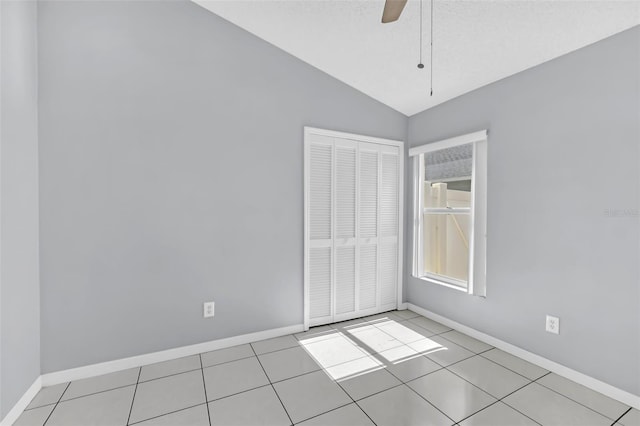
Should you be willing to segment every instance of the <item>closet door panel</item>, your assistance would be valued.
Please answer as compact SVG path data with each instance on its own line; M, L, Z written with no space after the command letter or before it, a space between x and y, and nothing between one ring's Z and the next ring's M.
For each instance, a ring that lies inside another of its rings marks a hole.
M359 181L360 185L359 198L359 281L358 285L360 310L376 309L378 296L378 276L377 272L378 266L377 252L378 222L379 211L378 204L379 158L379 145L366 143L359 143Z
M335 314L340 315L355 312L355 275L356 271L355 258L355 246L343 246L335 248L335 262L336 268L335 279L336 285Z
M360 247L360 257L359 268L360 272L359 289L359 309L363 310L376 308L377 302L377 244L367 244Z
M318 135L312 135L307 151L306 167L308 168L308 179L306 183L305 193L307 208L307 235L305 245L307 265L305 269L306 279L308 285L306 298L308 303L309 319L311 325L321 324L330 321L333 317L333 275L334 271L333 264L333 190L334 186L333 167L334 152L333 139Z
M379 191L379 203L380 221L379 228L378 249L379 309L393 309L397 303L398 267L399 214L400 180L400 163L399 150L394 147L382 147L380 156Z
M322 318L330 318L332 314L332 253L331 247L322 247L318 248L311 248L309 256L309 284L310 314L310 320L316 320Z
M358 187L356 178L357 158L357 142L343 139L335 139L335 236L334 241L335 287L334 316L355 314L357 308L356 281L357 270L356 263L356 248L357 214L358 208L357 195Z

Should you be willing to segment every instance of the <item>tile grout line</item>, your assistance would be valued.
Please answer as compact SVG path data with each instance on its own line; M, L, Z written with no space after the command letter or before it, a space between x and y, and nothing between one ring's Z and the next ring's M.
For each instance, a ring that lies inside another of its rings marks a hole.
M138 424L144 422L162 417L176 413L194 408L199 406L206 405L206 403L202 403L198 404L182 408L175 410L162 414L147 418L140 420L130 424L130 425L127 426L133 426Z
M613 422L611 425L612 426L616 425L622 418L632 410L632 407L629 407L626 411L615 420Z
M506 398L511 395L535 382L530 379L526 377L522 376L529 381L525 384L519 387L500 398L496 397L463 377L452 371L448 369L449 366L443 368L461 379L467 382L476 388L497 400L490 404L485 407L462 419L458 422L461 422L499 402L502 402L509 407L538 424L540 424L528 416L510 405L502 401ZM450 365L454 365L458 363L473 358L471 357L465 359ZM476 354L476 356L480 356L480 354ZM495 363L500 366L502 365Z
M130 409L127 420L126 424L129 425L130 420L134 403L138 385L140 379L142 367L139 367L139 371L136 383L134 390L133 398L132 399Z
M378 391L366 396L354 401L357 403L363 400L368 398L379 394L387 391L401 386L405 384L406 383L401 382L390 387L389 388Z
M550 371L542 369L547 372L537 378L533 379L518 372L502 364L483 355L484 354L493 350L501 350L495 347L491 349L480 353L478 355L487 360L512 372L521 376L533 382L534 382L550 373ZM513 356L521 361L528 362L518 357ZM543 368L531 363L530 364L536 367L541 369Z
M204 371L202 359L202 354L198 354L200 362L200 367L203 383L204 392L205 398L205 402L207 410L209 425L210 426L211 426L211 418L209 406L208 401L207 391L206 387L206 383L204 375Z
M288 418L291 425L293 425L294 424L291 417L288 412L274 386L264 367L261 362L253 346L254 345L249 344L251 348L254 353L257 360L262 369L264 374L268 381L271 388L275 394L279 401ZM294 338L295 340L295 336L292 335Z
M312 419L316 418L325 414L330 413L337 410L348 406L352 404L353 403L346 403L348 404L341 405L325 412L320 413L304 419L300 420L300 422L296 423L296 425L300 425L302 423Z
M420 398L425 401L443 415L447 418L449 418L454 424L458 423L455 420L450 417L431 402L406 383L403 383L410 391L414 393Z
M544 387L544 388L564 397L592 411L606 418L615 422L619 420L614 420L609 417L603 413L600 412L584 404L583 403L572 398L567 395L547 386L542 383L540 383L537 381L551 374L553 372L549 372L544 375L533 381L540 386ZM629 412L630 407L622 414L624 415L628 410ZM598 392L598 394L603 396L609 398L603 395ZM626 404L619 403L625 406ZM615 400L613 401L620 402Z
M141 381L138 383L147 383L161 379L178 375L199 370L200 369L202 369L202 367L198 367L198 368L189 369L184 371L180 371L180 372L163 375L158 377L154 377L154 378ZM150 364L148 365L152 365L154 364ZM174 360L169 360L172 361ZM125 386L120 386L123 387Z
M107 389L89 393L74 397L73 397L60 402L63 402L72 401L90 396L98 395L99 394L122 389L132 386L136 386L136 383L131 383L129 384L115 387ZM140 382L143 383L147 383L145 382ZM52 404L48 404L46 405L50 405ZM2 0L0 0L1 3ZM37 407L40 408L42 407Z
M524 413L512 406L503 401L504 399L517 392L528 386L534 382L529 380L529 383L519 387L500 398L496 398L496 401L483 408L468 416L460 420L461 422L498 403L502 403L537 424L540 425L539 423ZM461 377L465 381L467 380ZM488 394L485 390L484 392Z
M242 357L237 359L229 360L231 361L226 361L215 364L209 365L206 368L202 363L202 369L227 364L238 361L247 359L256 356L254 355L249 355L251 356ZM180 373L175 373L178 374L182 374ZM169 376L165 376L163 377L167 377ZM151 380L155 380L157 379L153 379Z
M340 382L334 380L334 383L351 399L352 403L354 403L369 419L373 424L377 426L375 422L369 415L357 402L343 387L340 383ZM329 374L326 371L325 374ZM351 404L346 404L349 405ZM322 413L325 414L327 413Z
M64 394L65 394L69 387L71 383L71 380L67 385L55 404L54 407L49 414L43 423L43 426L46 425L46 424L57 407L61 400Z

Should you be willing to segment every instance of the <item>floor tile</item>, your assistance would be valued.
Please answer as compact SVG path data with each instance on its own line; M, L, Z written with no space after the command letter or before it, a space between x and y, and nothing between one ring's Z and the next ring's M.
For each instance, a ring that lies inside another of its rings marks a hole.
M276 382L303 374L319 370L321 367L302 347L296 347L272 353L265 354L259 356L260 361L269 378L272 382Z
M438 336L433 336L426 339L408 344L408 346L439 364L446 367L447 366L475 355L474 353L456 344Z
M640 426L640 410L638 410L634 408L632 408L629 412L624 415L616 424L620 424L624 426Z
M553 390L613 420L618 419L629 407L619 402L558 375L551 373L538 380L537 383Z
M318 371L277 383L273 385L293 422L297 423L352 402L351 398L335 383L322 371Z
M67 387L69 383L67 382L52 386L44 387L40 390L27 407L27 410L34 408L57 403Z
M203 370L205 379L207 396L209 401L217 399L234 394L269 384L268 379L258 360L254 357L235 361L206 368Z
M299 424L299 425L310 426L375 426L374 424L367 416L357 405L352 403L352 404L339 408L329 412L310 419Z
M209 417L206 404L202 404L197 406L185 409L158 417L141 422L136 424L136 426L174 426L178 425L183 426L209 426Z
M455 330L454 330L441 334L440 336L469 350L475 353L483 352L493 348L492 346L485 343Z
M328 325L323 326L311 327L308 331L295 334L294 336L300 341L304 341L311 340L318 341L322 340L326 338L334 337L337 335L338 331L332 328Z
M408 386L412 388L449 417L456 421L459 421L488 406L497 400L493 397L447 370L443 369L407 383Z
M62 401L68 400L74 398L95 393L113 389L137 383L139 372L139 368L134 368L117 372L94 377L71 382L68 388L62 397Z
M201 354L203 367L207 367L254 356L256 355L249 344L245 344L209 352Z
M607 426L611 424L611 420L555 392L535 383L531 383L522 389L507 397L502 401L539 423L549 426Z
M532 380L535 380L543 376L548 373L548 371L524 360L509 354L501 350L495 348L481 354L482 356L495 362L511 370Z
M373 421L377 426L411 426L415 425L426 426L436 426L451 425L453 422L430 404L406 386L402 385L360 400L358 404ZM393 410L388 408L393 406Z
M209 407L212 426L272 425L272 426L283 425L290 425L291 423L288 416L276 394L271 386L268 385L263 387L245 392L209 403Z
M299 345L298 341L294 336L290 335L264 340L257 342L251 343L251 345L255 351L255 353L259 355L284 349L293 347L297 347Z
M205 403L205 396L201 370L196 370L138 384L131 413L130 423L133 423L148 419L200 404Z
M495 397L500 399L522 387L529 383L530 380L511 371L485 358L479 356L475 356L448 367L449 370Z
M349 332L346 337L367 353L372 353L379 352L403 345L403 343L401 342L374 326L370 326L369 328L363 329L357 331Z
M347 337L343 336L337 336L337 337L307 344L303 343L304 348L309 354L321 367L326 368L339 364L367 356L367 352L360 348L351 340Z
M421 355L407 346L404 346L385 351L377 355L377 358L383 362L389 372L402 381L406 382L438 370L442 368L439 364Z
M407 309L403 310L399 310L395 312L395 314L404 320L414 318L419 316L419 315L412 311Z
M195 356L190 356L153 364L143 366L141 370L139 382L141 382L184 372L200 369L201 365L199 355L193 355Z
M389 311L383 313L371 315L363 318L367 323L372 324L381 322L392 321L401 321L405 319L398 315L396 311Z
M46 424L48 426L102 426L125 425L128 417L134 393L135 386L128 386L126 387L98 393L80 398L60 402L53 411Z
M416 317L408 320L408 321L419 326L428 330L434 333L441 333L452 330L451 328L430 319L420 316Z
M329 326L335 330L340 331L348 330L354 328L361 327L359 326L367 325L365 318L357 318L355 319L329 324Z
M384 368L383 364L372 356L365 357L330 367L324 370L327 375L334 381L343 381Z
M368 396L401 384L401 382L384 368L382 368L372 371L339 381L340 386L355 400L359 400Z
M13 424L12 426L42 426L55 406L54 404L28 410L23 412Z
M391 321L383 324L377 325L377 327L401 342L406 344L420 340L432 336L434 333L428 330L408 321L398 322Z
M460 426L537 426L538 424L534 421L501 402L498 402L494 404L468 418L460 423Z

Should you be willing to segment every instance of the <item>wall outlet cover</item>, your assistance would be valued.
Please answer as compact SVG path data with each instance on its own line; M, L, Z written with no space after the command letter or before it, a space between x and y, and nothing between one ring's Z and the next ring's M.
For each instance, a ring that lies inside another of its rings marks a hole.
M547 315L546 318L546 331L551 333L558 334L559 334L560 321L558 317Z
M205 302L204 305L204 309L203 314L204 318L214 317L214 302Z

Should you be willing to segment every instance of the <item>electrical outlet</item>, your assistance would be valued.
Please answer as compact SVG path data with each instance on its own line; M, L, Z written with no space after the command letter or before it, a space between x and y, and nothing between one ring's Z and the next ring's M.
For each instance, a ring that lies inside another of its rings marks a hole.
M546 331L551 333L558 334L559 334L560 322L560 318L548 315L546 317Z
M203 316L206 318L213 317L214 315L214 303L213 301L211 302L205 302L204 305L204 309Z

